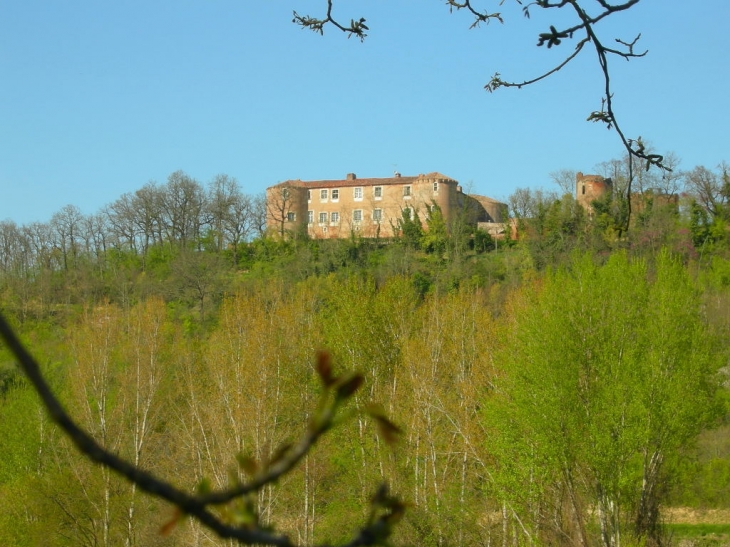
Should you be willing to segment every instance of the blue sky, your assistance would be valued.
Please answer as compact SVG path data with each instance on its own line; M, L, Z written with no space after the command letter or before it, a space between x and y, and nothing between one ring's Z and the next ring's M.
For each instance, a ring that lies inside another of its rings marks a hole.
M23 223L47 220L66 204L74 204L88 215L150 181L165 182L169 174L180 169L204 184L221 172L236 178L246 193L257 193L284 179L337 179L352 171L363 177L387 177L396 169L405 175L438 171L460 181L470 192L505 200L517 187L550 188L549 173L563 168L591 172L597 163L622 155L617 135L584 119L599 107L603 83L594 52L586 51L578 61L544 82L521 90L503 89L489 95L483 88L495 71L514 81L532 77L573 50L572 41L551 50L535 47L538 34L563 18L556 10L535 10L527 21L514 1L507 0L501 10L507 21L469 30L471 19L464 13L451 13L441 0L338 0L334 11L343 21L364 16L371 30L364 44L329 27L323 37L291 24L292 12L324 14L326 0L126 0L121 2L0 0L0 218ZM681 158L683 170L728 160L730 34L726 29L730 8L728 0L644 0L629 11L613 15L598 28L606 43L642 34L640 45L649 50L647 57L630 61L611 59L615 108L626 135L649 140L659 152L673 151ZM496 1L480 3L495 10Z

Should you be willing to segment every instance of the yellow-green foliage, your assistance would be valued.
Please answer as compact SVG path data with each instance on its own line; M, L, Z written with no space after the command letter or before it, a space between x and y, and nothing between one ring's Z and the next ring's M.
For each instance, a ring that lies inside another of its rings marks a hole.
M222 299L219 309L203 318L208 328L183 328L176 309L154 297L133 305L91 304L70 317L56 344L47 343L45 354L62 365L57 375L62 398L84 426L121 454L189 489L204 483L219 487L239 478L236 455L260 462L272 457L277 447L301 432L322 388L311 366L317 349L328 348L338 369L361 371L367 382L355 397L353 408L377 401L405 433L394 450L382 444L368 414L359 414L325 437L298 469L260 492L254 501L262 519L306 544L343 540L349 524L364 520L368 496L382 480L412 504L396 531L395 543L424 545L559 542L584 534L593 544L602 541L594 512L613 501L616 511L609 523L629 532L639 510L642 480L654 481L653 500L660 502L678 454L713 415L714 374L718 352L703 320L703 294L681 265L662 254L652 266L618 255L599 267L588 256L576 258L568 268L543 275L535 274L519 288L472 283L447 293L419 291L409 277L371 278L363 275L314 277L298 283L273 282L242 286ZM158 532L171 511L107 472L86 462L44 421L32 394L21 384L0 397L0 439L6 456L0 466L0 539L4 545L23 545L42 534L44 545L216 545L208 533L191 522L164 538ZM647 464L656 453L663 459L653 476Z

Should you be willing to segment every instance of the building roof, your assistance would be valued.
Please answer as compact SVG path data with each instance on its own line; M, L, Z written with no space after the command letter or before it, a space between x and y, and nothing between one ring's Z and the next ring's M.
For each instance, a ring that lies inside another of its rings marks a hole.
M505 204L504 203L498 200L491 198L487 196L478 195L474 194L470 194L470 197L480 202L488 203L503 204Z
M284 181L269 188L284 187L330 188L348 187L369 186L401 185L434 180L459 184L449 177L437 172L427 173L416 176L396 176L385 178L349 178L342 180L326 180L304 181L297 179Z

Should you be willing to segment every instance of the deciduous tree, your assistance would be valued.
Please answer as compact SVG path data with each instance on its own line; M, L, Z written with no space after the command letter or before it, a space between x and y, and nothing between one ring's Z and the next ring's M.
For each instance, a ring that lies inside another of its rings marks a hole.
M679 263L664 252L650 271L642 261L630 262L622 255L612 256L605 266L596 266L589 257L578 258L570 268L547 275L544 282L525 289L512 303L506 349L501 358L505 370L485 412L496 465L491 476L521 534L529 539L569 537L579 544L590 544L588 525L590 507L595 508L600 526L600 542L607 547L619 547L624 535L659 540L659 512L665 491L665 478L677 455L715 415L715 374L721 361L713 348L713 338L702 321L697 288Z

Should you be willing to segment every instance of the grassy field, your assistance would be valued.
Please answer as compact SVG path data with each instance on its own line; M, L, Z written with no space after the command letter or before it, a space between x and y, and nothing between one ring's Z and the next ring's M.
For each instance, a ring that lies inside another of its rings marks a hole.
M667 521L666 526L671 545L679 547L713 547L730 546L730 510L702 510L683 508L672 508L666 513Z

